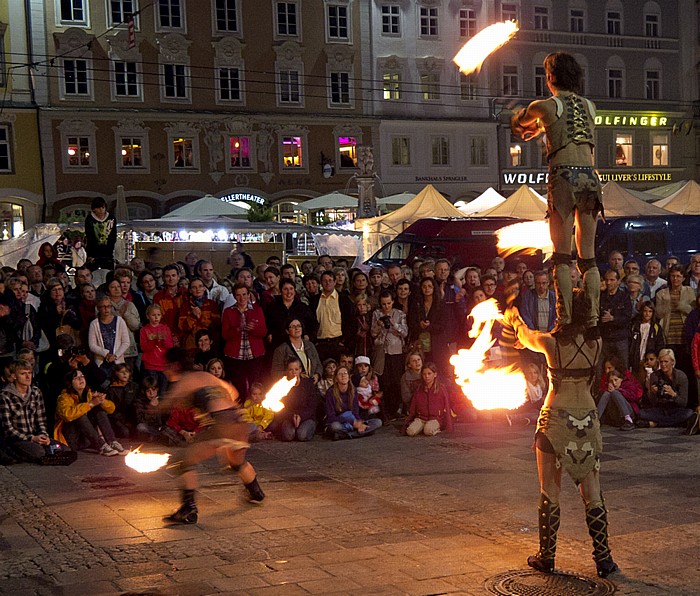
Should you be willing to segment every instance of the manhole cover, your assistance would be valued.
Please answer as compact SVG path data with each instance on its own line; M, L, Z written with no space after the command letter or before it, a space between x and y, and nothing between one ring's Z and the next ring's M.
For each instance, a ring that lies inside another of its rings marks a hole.
M616 586L611 582L604 579L587 577L570 572L560 572L552 574L545 574L532 570L522 570L502 573L487 580L484 585L490 593L507 596L597 596L613 594L616 590Z

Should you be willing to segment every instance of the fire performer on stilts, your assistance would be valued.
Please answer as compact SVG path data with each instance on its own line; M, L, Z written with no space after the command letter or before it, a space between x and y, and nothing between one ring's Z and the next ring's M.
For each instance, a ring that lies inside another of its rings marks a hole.
M579 289L573 293L570 329L567 334L544 333L531 330L525 325L514 306L506 310L504 322L513 327L521 346L545 354L549 371L550 387L538 420L534 445L536 452L541 493L538 518L539 538L539 552L527 559L528 566L545 573L553 573L560 517L559 497L561 486L562 467L578 486L585 505L588 529L593 542L593 553L598 575L603 578L618 570L608 545L608 528L607 513L600 485L599 458L602 448L600 425L591 391L601 347L601 338L586 338L585 331L590 315L590 302L587 295Z
M172 348L165 354L169 364L166 374L172 386L166 397L169 406L176 405L195 408L199 413L198 417L205 430L197 434L194 442L186 447L183 459L177 466L182 486L182 503L179 509L163 519L168 522L190 524L197 523L198 515L195 496L198 485L196 465L216 455L222 463L238 474L247 490L251 501L260 503L265 496L257 480L255 469L245 458L247 449L250 426L243 418L243 411L237 403L238 393L234 387L208 373L191 371L185 351L178 348Z
M584 289L591 302L591 309L584 323L587 337L599 337L598 321L599 315L600 276L595 259L594 244L598 213L602 212L601 185L593 164L595 106L591 101L578 95L583 76L582 69L573 56L562 52L547 55L544 61L547 84L553 97L532 102L529 106L518 111L511 120L511 129L514 135L528 141L545 131L547 155L549 166L548 193L548 214L550 234L553 245L554 278L557 298L557 324L552 333L568 333L572 320L572 283L570 275L571 251L575 225L575 240L578 257L578 266L583 278Z

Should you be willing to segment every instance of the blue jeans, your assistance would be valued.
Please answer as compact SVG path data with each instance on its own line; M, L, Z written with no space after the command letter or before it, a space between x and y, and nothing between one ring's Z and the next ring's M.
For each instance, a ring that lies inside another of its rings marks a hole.
M619 391L615 390L611 392L607 391L601 394L597 407L599 420L602 417L611 399L617 407L622 415L632 417L634 416L634 411L629 403Z
M669 408L654 407L641 410L639 415L640 419L656 422L658 427L677 427L685 425L685 424L693 413L693 410L686 408Z
M343 434L348 438L359 438L371 435L379 428L382 426L382 421L376 418L363 421L367 425L367 429L361 433L356 430L352 423L355 419L351 412L345 412L337 417L341 420L330 423L329 428L330 432Z
M285 420L282 424L279 430L279 436L281 441L292 441L297 440L303 442L309 441L313 438L317 425L316 421L311 418L300 423L300 425L295 428L291 420Z

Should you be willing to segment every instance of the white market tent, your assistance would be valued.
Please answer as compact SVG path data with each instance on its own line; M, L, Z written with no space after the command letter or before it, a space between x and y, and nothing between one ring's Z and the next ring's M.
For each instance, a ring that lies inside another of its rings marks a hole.
M399 206L405 205L415 198L416 194L408 192L401 192L403 193L396 194L381 198L378 198L376 201L377 207Z
M624 217L646 215L668 215L669 211L640 199L612 180L602 187L604 211L606 217Z
M505 197L498 193L493 187L490 187L476 198L458 208L461 213L465 215L469 215L490 209L500 204L506 200Z
M409 203L394 211L383 216L355 221L355 229L363 231L363 248L365 259L369 257L413 223L419 219L429 217L456 217L461 218L466 217L429 183Z
M700 186L695 181L691 180L680 189L666 198L656 201L654 205L679 214L688 215L700 215Z
M332 192L298 204L297 207L301 212L308 212L329 209L356 209L358 206L358 199L354 197L338 192Z
M658 199L667 197L673 194L679 190L688 183L688 180L682 180L675 182L671 183L661 186L650 189L645 190L644 193L648 195L652 195Z
M206 195L174 210L163 216L162 219L169 219L182 221L197 220L222 216L234 218L247 218L248 210L210 195Z
M521 185L514 193L501 203L491 208L475 214L478 217L487 217L508 216L531 220L537 220L544 219L547 209L547 204L541 196L526 185Z

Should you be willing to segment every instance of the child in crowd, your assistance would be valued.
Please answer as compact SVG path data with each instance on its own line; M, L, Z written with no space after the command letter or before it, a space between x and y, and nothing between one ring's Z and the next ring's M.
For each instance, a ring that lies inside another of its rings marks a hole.
M107 398L115 404L115 411L109 415L110 421L114 429L116 436L125 438L130 437L136 428L136 402L139 389L137 384L133 382L130 368L127 364L124 363L115 365L111 377L111 382L106 391Z
M163 393L167 388L167 380L164 373L167 367L167 363L164 352L173 347L173 339L169 327L162 322L163 313L161 307L157 304L152 304L145 310L149 323L140 329L140 345L142 352L142 358L145 375L155 376L158 380L160 392Z
M266 430L273 420L275 412L262 406L262 402L264 399L263 385L257 381L251 384L249 395L243 406L246 411L245 420L253 424L256 428L251 432L250 441L256 441L270 439L272 438L272 433Z
M380 413L380 404L383 394L379 387L379 378L371 368L369 356L357 356L355 360L355 374L352 379L357 391L361 417L365 419Z
M371 325L371 319L368 299L365 294L360 294L354 299L355 305L355 314L352 320L352 337L351 339L354 343L354 355L369 355L373 345L370 329Z
M422 353L416 350L408 353L406 357L405 371L401 378L401 386L402 408L404 413L408 413L413 396L421 381L421 372L423 365L423 360Z
M545 396L547 392L547 382L539 365L531 361L525 366L524 375L526 382L526 387L525 394L527 399L525 403L514 411L506 413L506 418L510 426L517 425L521 425L526 426L536 421Z
M402 429L402 433L412 437L421 434L432 436L442 431L451 431L453 427L450 405L449 393L447 389L438 379L438 370L435 364L430 362L423 366L421 372L422 382L415 393L409 411Z
M629 378L618 369L614 369L606 372L608 381L606 390L599 395L597 402L598 417L602 421L605 414L606 421L611 421L617 425L620 414L624 417L620 430L633 430L635 426L633 417L638 413L639 409L638 403L644 391L636 380L630 373ZM612 401L617 410L609 414L605 413L610 410L609 406Z
M321 380L317 384L317 388L322 396L325 396L326 392L333 385L336 369L337 371L337 363L335 359L331 358L327 358L323 363L323 372Z
M139 397L136 402L136 411L137 431L144 440L155 441L160 438L162 428L165 422L164 418L167 418L160 408L160 398L158 381L156 377L150 376L146 376L141 382Z
M208 329L202 329L196 332L195 338L197 346L194 357L195 362L194 367L195 370L204 370L208 362L216 356L213 350L213 343Z
M173 407L168 418L166 423L162 428L162 436L170 446L183 447L194 442L196 435L204 429L200 424L197 418L198 411L193 407Z
M659 370L658 356L655 351L647 351L644 356L643 365L644 367L645 377L642 384L644 389L643 401L647 398L650 392L650 383L651 375Z

